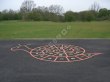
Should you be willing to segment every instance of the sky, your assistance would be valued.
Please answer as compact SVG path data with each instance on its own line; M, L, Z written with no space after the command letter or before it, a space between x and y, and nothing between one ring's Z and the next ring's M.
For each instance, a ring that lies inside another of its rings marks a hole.
M110 9L110 0L33 0L35 3L37 8L37 6L46 6L47 7L54 4L57 5L55 4L60 5L64 8L65 11L71 10L77 12L85 10L88 10L94 2L98 3L99 4L101 8L105 8ZM19 9L21 5L24 0L0 0L0 11L1 11L5 9L9 9L18 10Z

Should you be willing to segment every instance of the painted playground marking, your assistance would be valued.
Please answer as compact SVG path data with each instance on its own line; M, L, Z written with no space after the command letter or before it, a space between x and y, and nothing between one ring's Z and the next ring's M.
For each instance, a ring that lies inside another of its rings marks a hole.
M18 46L14 47L11 48L11 52L12 51L22 50L30 54L33 58L44 61L57 62L73 62L85 60L93 57L100 54L102 53L87 53L84 48L78 46L72 45L56 44L58 45L46 45L34 48L33 49L28 47L28 45L21 45L19 44Z

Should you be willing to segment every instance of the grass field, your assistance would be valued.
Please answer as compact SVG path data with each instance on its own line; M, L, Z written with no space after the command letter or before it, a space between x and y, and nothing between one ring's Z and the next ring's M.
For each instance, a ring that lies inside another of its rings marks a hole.
M68 22L64 23L48 22L31 22L15 21L1 21L0 24L0 39L7 39L24 38L57 38L55 37L60 38L110 38L110 21L92 22ZM72 27L68 29L67 27Z

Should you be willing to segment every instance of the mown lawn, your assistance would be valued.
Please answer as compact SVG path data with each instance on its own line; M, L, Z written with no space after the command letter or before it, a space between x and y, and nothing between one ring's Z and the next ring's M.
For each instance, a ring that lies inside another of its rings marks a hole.
M110 21L93 22L67 22L63 23L59 22L61 23L51 22L31 22L15 21L0 21L0 39L7 39L24 38L57 38L55 37L60 38L110 38Z

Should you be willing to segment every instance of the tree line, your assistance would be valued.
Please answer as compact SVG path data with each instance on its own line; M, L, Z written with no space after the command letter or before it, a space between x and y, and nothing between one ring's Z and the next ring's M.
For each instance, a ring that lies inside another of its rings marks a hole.
M30 0L25 0L22 4L19 10L18 11L10 10L4 10L0 12L0 21L5 20L17 20L32 21L48 21L61 22L65 22L80 21L97 21L110 20L110 10L109 10L105 8L100 8L98 4L96 3L93 4L89 10L78 12L68 11L64 12L64 10L62 6L58 5L52 5L48 7L42 6L40 6L36 7L36 3L35 5L34 1Z

